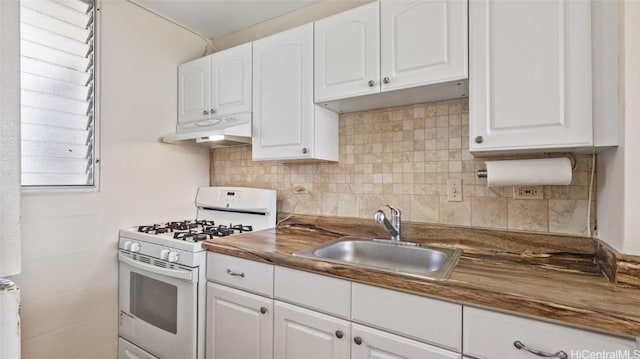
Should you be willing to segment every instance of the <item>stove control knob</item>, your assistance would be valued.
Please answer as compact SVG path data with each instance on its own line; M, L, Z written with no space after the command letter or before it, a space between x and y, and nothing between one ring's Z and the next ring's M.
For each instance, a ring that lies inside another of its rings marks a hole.
M132 242L130 246L130 251L133 252L139 252L141 247L140 243L136 242Z
M165 260L167 260L169 256L170 250L168 249L162 249L160 253L160 259Z
M132 242L130 241L125 241L123 244L123 249L126 251L130 251Z
M166 259L170 262L177 262L179 258L179 253L175 251L170 251L168 254L168 258Z

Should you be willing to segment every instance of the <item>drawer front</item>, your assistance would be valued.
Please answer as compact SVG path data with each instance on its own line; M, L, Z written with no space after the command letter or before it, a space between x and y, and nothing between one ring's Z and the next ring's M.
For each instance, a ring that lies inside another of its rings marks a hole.
M389 359L460 359L461 355L457 353L392 334L356 324L352 324L352 330L353 342L351 359L376 359L380 358Z
M296 304L330 314L346 319L350 319L351 301L351 282L326 276L306 272L282 267L275 267L275 285L274 293L276 298L288 302Z
M530 348L552 354L558 353L558 357L562 357L561 351L565 352L567 358L590 358L589 353L614 352L621 350L628 350L629 358L640 355L640 350L635 350L635 341L631 340L587 331L496 312L468 307L464 307L464 345L464 354L481 359L499 359L503 358L518 359L534 359L540 357L521 349L516 348L514 344L517 341Z
M235 257L209 252L207 255L207 280L216 282L273 298L273 265L253 261Z
M462 315L462 309L460 305L424 297L356 283L352 283L352 321L361 323L409 337L414 339L459 352L461 351Z

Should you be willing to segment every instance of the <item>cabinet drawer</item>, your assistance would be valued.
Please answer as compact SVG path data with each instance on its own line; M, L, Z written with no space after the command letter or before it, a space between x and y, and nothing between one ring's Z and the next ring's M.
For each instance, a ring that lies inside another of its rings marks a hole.
M562 351L566 353L567 358L578 357L578 353L613 352L617 350L629 350L629 357L633 357L635 345L634 341L626 339L562 326L491 311L473 308L464 307L464 345L464 354L481 359L498 359L502 358L519 359L531 359L539 357L524 350L517 349L513 343L517 341L530 348L553 354Z
M253 261L211 252L207 254L207 280L213 281L273 298L273 265Z
M361 284L352 283L352 321L365 324L406 336L425 342L450 349L459 352L461 351L462 313L462 307L456 304L419 296Z
M351 359L385 358L422 359L460 359L461 355L457 353L388 333L356 324L352 324L352 335L354 339L354 345L352 345L352 352Z
M276 298L330 314L346 319L350 319L351 300L351 282L326 276L280 267L275 267L275 280L274 293Z

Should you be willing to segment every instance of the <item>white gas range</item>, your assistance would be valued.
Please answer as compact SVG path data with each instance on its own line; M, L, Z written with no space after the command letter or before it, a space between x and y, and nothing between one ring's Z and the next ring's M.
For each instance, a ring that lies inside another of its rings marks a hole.
M272 190L238 187L201 187L196 196L197 215L195 220L171 221L121 230L119 244L119 350L118 359L204 359L204 349L206 274L206 254L201 241L275 227L276 219L276 192Z

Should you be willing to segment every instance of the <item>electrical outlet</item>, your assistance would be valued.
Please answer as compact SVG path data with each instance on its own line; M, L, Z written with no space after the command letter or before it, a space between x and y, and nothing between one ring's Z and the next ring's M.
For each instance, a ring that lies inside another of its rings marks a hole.
M513 186L513 199L544 199L543 187L541 186Z
M447 201L454 202L458 202L462 201L462 192L461 179L451 179L447 180Z

